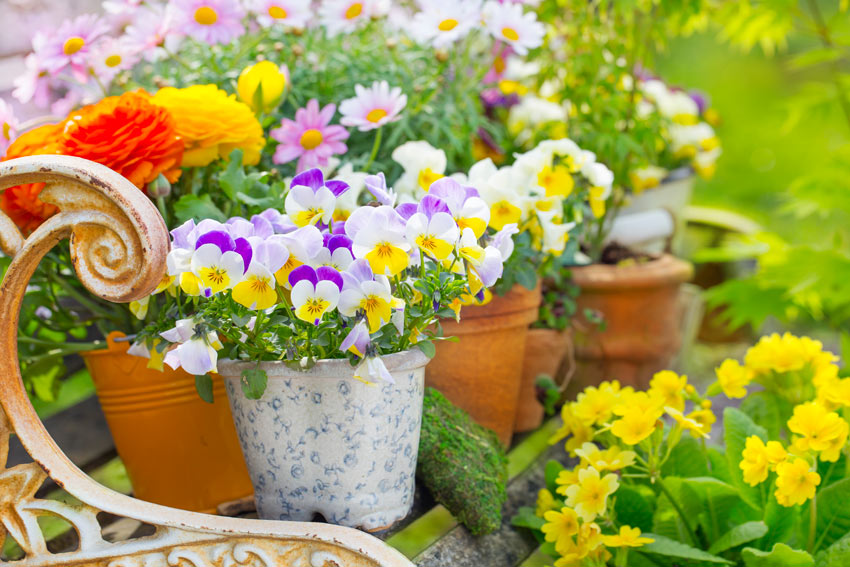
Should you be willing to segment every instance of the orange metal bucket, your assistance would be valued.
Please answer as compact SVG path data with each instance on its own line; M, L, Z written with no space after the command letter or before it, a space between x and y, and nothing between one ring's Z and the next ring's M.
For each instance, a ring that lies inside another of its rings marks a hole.
M119 455L127 469L136 498L185 510L213 512L218 504L249 496L253 490L236 433L223 383L220 377L214 376L215 404L207 404L196 393L194 377L181 370L175 371L167 367L163 372L147 368L147 359L127 354L129 343L113 341L123 333L113 332L107 337L108 349L83 353Z

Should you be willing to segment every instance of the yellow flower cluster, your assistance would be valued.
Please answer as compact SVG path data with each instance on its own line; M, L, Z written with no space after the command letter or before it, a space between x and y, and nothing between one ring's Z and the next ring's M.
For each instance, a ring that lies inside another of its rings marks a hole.
M817 401L802 403L795 407L792 416L787 423L788 430L793 434L791 445L786 449L779 441L769 441L765 444L759 436L752 436L747 439L740 466L745 481L752 486L765 482L772 471L776 473L775 496L779 504L786 506L802 504L815 496L816 488L822 480L817 471L817 461L836 462L847 444L850 424L837 413L830 410Z
M641 443L656 431L663 428L662 418L666 415L673 419L675 433L686 431L696 438L707 438L716 418L711 409L711 402L701 398L693 387L688 384L687 377L665 370L655 374L647 391L637 391L631 387L621 387L618 381L604 382L597 387L589 387L579 394L575 402L565 404L562 409L563 424L550 441L554 443L567 437L566 449L573 457L578 454L577 449L601 433L610 432L622 443L633 446ZM694 403L692 409L685 414L687 401Z
M580 457L580 464L573 469L561 471L556 479L557 493L563 501L544 488L538 495L536 514L546 520L541 529L547 541L553 543L560 557L555 563L555 567L572 565L587 558L604 562L611 556L606 548L623 547L638 547L653 541L649 538L641 537L641 529L628 526L619 526L619 533L607 535L602 532L602 525L613 526L608 511L609 498L620 487L616 472L635 464L636 453L615 446L603 450L594 443L586 442L574 452Z
M744 398L747 393L747 387L754 381L795 404L810 399L816 389L819 399L829 406L850 405L850 379L839 379L836 355L823 350L822 342L806 337L797 337L786 332L784 335L774 334L762 337L758 343L747 351L743 365L734 359L725 360L716 370L717 384L709 389L708 393L712 395L720 390L729 398Z
M234 149L243 149L243 165L254 165L258 163L265 144L262 127L249 106L237 100L235 95L229 95L214 85L195 85L185 88L167 87L159 90L153 97L153 102L169 110L177 121L177 133L184 141L183 167L205 166L218 159L227 158Z

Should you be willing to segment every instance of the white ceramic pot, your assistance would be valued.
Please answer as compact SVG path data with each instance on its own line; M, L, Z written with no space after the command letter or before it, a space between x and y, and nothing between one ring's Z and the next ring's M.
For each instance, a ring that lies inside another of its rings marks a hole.
M311 521L318 512L327 522L374 531L386 528L408 515L413 503L415 474L421 424L425 369L429 359L418 349L382 357L396 384L368 385L354 378L354 371L347 360L321 360L309 371L294 370L278 362L260 363L268 376L268 387L260 400L248 400L241 390L240 379L243 369L256 367L256 363L222 360L217 369L224 379L238 435L254 487L258 513L262 519Z
M658 186L631 197L625 207L620 210L612 225L606 241L619 243L638 251L655 254L669 250L678 255L686 223L685 210L690 202L695 181L695 177L689 168L683 168L670 172L668 177Z

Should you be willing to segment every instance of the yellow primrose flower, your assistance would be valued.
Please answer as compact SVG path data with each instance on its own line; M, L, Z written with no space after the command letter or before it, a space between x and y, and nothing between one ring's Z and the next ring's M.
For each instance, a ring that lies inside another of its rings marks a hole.
M641 537L641 529L636 527L621 526L618 535L603 536L603 542L606 547L639 547L655 541L653 538Z
M544 488L539 491L538 494L535 512L536 516L543 518L545 513L552 510L557 510L558 506L558 502L549 490Z
M270 61L265 60L245 68L240 74L237 81L237 91L239 98L255 112L273 110L280 101L288 82L285 67L282 69Z
M551 445L569 436L565 444L565 449L571 456L575 456L575 450L586 442L591 440L594 432L592 428L582 423L574 414L573 410L575 403L562 405L561 413L563 424L548 441Z
M611 428L611 432L625 443L629 445L636 445L651 435L656 427L660 414L643 412L636 408L628 411L618 420L614 422Z
M601 382L598 387L589 386L577 396L573 409L573 413L578 420L586 425L602 424L608 421L612 415L613 407L617 404L621 391L619 382L615 380L611 382Z
M838 453L846 441L850 425L835 412L829 412L821 405L815 402L808 402L796 406L792 416L788 423L789 430L800 436L794 440L794 447L801 451L812 451L825 454L821 455L822 460L833 461L837 460Z
M816 488L821 483L821 476L816 472L812 471L810 466L804 459L796 458L792 461L785 461L777 466L777 475L775 496L780 504L787 507L804 503L815 496Z
M650 393L657 393L663 400L664 405L671 407L681 412L684 410L685 404L683 393L687 384L687 376L680 376L674 372L669 370L663 370L655 374L650 382Z
M617 446L613 446L606 450L601 450L595 443L584 443L581 447L575 451L576 455L581 458L581 466L590 466L601 472L607 470L616 471L632 465L635 461L636 455L633 451L623 450Z
M752 381L753 373L750 369L741 365L737 360L727 359L715 370L718 382L724 393L729 398L741 398L745 397L747 393L746 386Z
M659 417L663 414L664 400L657 392L634 391L630 388L623 389L618 404L614 405L613 412L615 415L622 416L634 409L644 413L651 413Z
M568 539L579 532L579 525L577 512L568 507L563 507L560 511L552 510L545 512L543 517L546 522L541 529L547 542L552 542L556 543Z
M775 333L768 336L762 337L757 344L748 350L745 357L745 365L757 374L765 374L771 372L783 373L801 370L822 347L819 342L808 339L804 341L788 333L781 336Z
M690 432L695 438L708 437L708 431L706 431L704 426L689 416L685 416L682 412L669 406L665 408L666 412L675 420L678 426L682 428L682 430Z
M254 165L258 163L265 141L261 125L249 107L213 84L181 88L167 87L159 90L152 98L153 103L166 109L175 117L177 133L184 143L183 167L205 166L218 159L226 159L234 149L243 149L243 165Z
M836 379L828 381L821 385L818 391L818 401L827 404L833 408L842 406L845 407L850 407L850 378Z
M567 505L573 508L578 516L585 522L592 522L597 516L605 515L608 497L618 489L619 483L615 474L608 474L601 478L597 469L587 468L578 472L578 485L569 486L566 491Z
M747 438L745 448L742 453L742 459L739 464L739 468L742 470L744 481L751 486L755 486L766 480L769 471L767 457L763 441L758 436L752 436Z
M578 484L578 472L584 469L581 467L577 467L573 470L567 469L560 471L558 476L556 478L556 484L559 486L555 489L557 493L565 496L568 488L573 485Z
M708 437L710 433L712 425L716 422L716 415L708 408L698 409L684 416L692 421L697 423L699 427L697 431L691 431L692 436L697 437Z

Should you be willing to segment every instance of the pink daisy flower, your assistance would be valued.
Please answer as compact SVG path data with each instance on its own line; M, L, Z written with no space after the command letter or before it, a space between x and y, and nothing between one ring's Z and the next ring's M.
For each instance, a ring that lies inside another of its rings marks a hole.
M87 67L87 57L90 50L98 40L109 32L109 26L96 15L80 15L74 19L63 22L55 32L38 32L33 39L33 52L39 57L42 68L51 73L57 73L69 67L74 77L81 82L86 82L88 78Z
M390 88L387 81L375 81L369 89L361 85L355 85L355 97L342 101L340 105L340 111L342 115L341 124L352 127L357 127L361 131L369 131L400 119L400 112L406 107L407 99L400 87Z
M18 122L12 111L11 106L0 98L0 159L5 155L8 147L17 136L17 132Z
M51 81L49 72L44 68L40 59L35 53L29 53L24 60L26 69L23 73L14 79L13 84L15 88L12 93L13 97L23 104L28 104L31 102L40 108L45 108L49 105L51 96L50 92Z
M109 37L98 43L91 51L89 55L89 65L99 79L104 83L110 83L120 71L131 69L139 59L139 54L125 38L116 39Z
M211 44L227 44L244 34L245 30L242 24L242 20L245 14L239 0L175 0L171 3L176 9L176 28L194 39Z
M298 159L297 171L300 172L310 168L326 166L330 157L337 154L344 154L348 148L344 142L349 136L348 130L339 125L329 125L337 106L331 103L320 109L316 99L311 99L305 107L296 111L295 120L283 119L280 127L270 132L271 137L280 142L273 157L274 163L283 164Z
M157 4L145 4L135 13L133 22L127 27L124 37L130 49L140 54L146 61L157 61L168 56L166 51L175 52L182 40L175 27L176 21L176 11L172 5L165 6Z
M249 8L256 16L257 22L264 27L282 26L290 28L305 28L312 14L311 5L311 0L254 0L249 4Z

